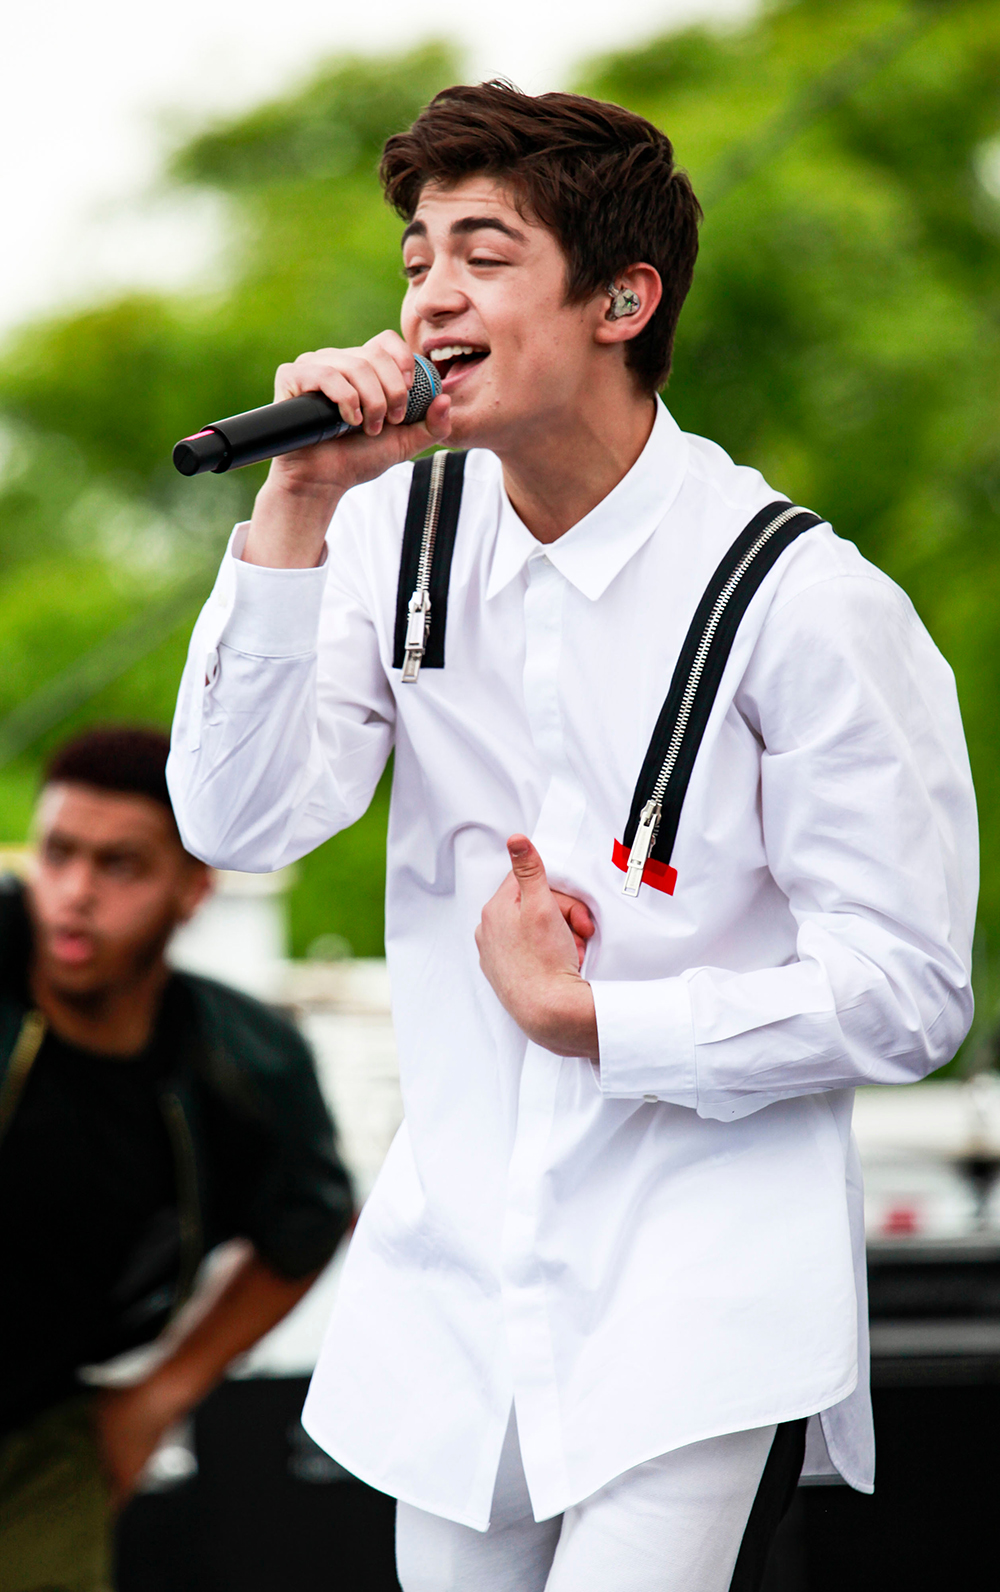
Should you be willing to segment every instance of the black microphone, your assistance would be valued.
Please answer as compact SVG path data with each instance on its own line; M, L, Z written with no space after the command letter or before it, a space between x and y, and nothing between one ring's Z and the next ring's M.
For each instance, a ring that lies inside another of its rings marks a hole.
M338 406L322 392L316 391L268 405L212 423L174 446L172 457L176 469L186 477L206 472L222 473L361 430L345 421ZM441 380L432 363L415 354L415 371L402 424L412 424L423 419L433 399L441 393Z

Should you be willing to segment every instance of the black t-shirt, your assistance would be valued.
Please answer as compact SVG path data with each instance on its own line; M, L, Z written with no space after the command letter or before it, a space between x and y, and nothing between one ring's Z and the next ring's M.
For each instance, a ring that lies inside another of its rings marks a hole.
M76 1368L103 1360L155 1336L169 1316L179 1268L179 1226L174 1158L161 1100L162 1087L174 1060L170 1000L165 1003L152 1042L140 1055L123 1059L82 1050L46 1033L0 1151L0 1431L12 1429L74 1391Z

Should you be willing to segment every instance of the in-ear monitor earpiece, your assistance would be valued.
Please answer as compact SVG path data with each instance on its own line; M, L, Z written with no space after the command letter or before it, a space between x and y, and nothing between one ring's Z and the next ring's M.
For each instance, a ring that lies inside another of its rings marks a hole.
M638 312L641 306L640 300L636 293L630 289L609 284L606 290L610 296L612 301L608 314L608 318L615 319L631 316Z

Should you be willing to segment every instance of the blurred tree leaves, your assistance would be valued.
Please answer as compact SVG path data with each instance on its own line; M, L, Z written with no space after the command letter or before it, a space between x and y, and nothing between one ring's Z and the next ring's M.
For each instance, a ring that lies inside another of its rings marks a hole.
M388 133L406 126L438 88L459 76L454 58L441 46L426 46L401 58L335 63L302 91L230 125L206 133L177 153L173 165L179 181L214 184L230 199L233 235L217 266L218 291L167 299L144 294L29 327L13 340L0 364L0 406L33 432L70 438L89 471L112 480L175 514L198 494L214 496L220 480L182 481L169 463L173 441L208 420L271 400L274 367L306 348L358 342L398 320L402 284L398 250L399 222L382 203L376 176L379 152ZM263 468L233 476L241 508L247 509L263 475Z
M346 62L324 71L300 93L266 106L237 122L203 134L178 153L171 168L180 181L205 182L228 190L251 189L258 202L264 189L334 181L359 173L368 178L377 166L386 138L407 127L436 91L458 76L454 55L443 45L429 43L404 57Z
M983 813L983 955L1000 946L1000 834L995 716L1000 689L1000 439L1000 0L785 0L741 28L687 30L589 64L577 87L631 106L667 129L706 204L701 260L679 335L669 402L681 425L715 439L787 493L821 512L903 585L956 670ZM175 154L175 182L210 186L226 195L232 224L215 291L174 297L136 296L24 329L0 359L0 405L10 430L0 498L5 533L0 628L9 660L0 706L11 705L136 609L214 562L232 519L246 512L263 470L182 482L168 464L172 441L208 419L268 400L274 365L308 347L358 341L399 319L398 221L382 205L374 175L382 142L460 70L446 47L431 44L404 57L334 62L300 91L200 135ZM324 932L342 933L362 954L380 950L385 785L366 820L303 863L292 914L296 950ZM167 719L182 648L175 635L77 713L74 722L103 713ZM0 777L0 815L13 838L23 820L32 763L24 758Z
M78 658L90 660L112 630L203 571L206 593L232 521L247 514L266 467L184 481L169 463L173 441L210 419L270 400L275 366L306 348L360 341L397 320L402 287L398 249L400 224L382 203L375 173L384 138L408 125L435 91L460 75L454 57L441 45L428 45L403 57L333 63L301 91L230 124L203 133L175 155L176 181L218 186L231 200L232 238L218 266L218 291L170 299L137 295L28 327L11 341L0 362L0 408L6 420L4 467L0 471L1 570L7 582L0 613L7 662L0 688L1 716ZM337 837L302 865L292 900L293 947L299 953L326 931L343 935L358 954L381 955L387 782L383 782L369 815L346 836ZM0 820L8 838L20 838L26 825L36 757L78 724L110 716L169 722L184 652L180 629L56 728L40 734L31 755L0 769Z

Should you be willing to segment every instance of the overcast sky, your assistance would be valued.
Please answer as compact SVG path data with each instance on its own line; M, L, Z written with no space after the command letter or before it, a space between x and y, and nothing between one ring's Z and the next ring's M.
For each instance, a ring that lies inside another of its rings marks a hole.
M469 76L505 75L532 93L564 86L575 62L598 51L635 43L695 18L736 19L754 9L754 0L633 0L618 6L603 0L504 0L487 8L464 0L385 0L348 6L341 0L298 0L284 8L269 0L109 0L46 0L45 4L19 5L6 15L0 70L0 146L3 152L4 245L0 251L0 331L53 306L84 301L127 284L178 287L206 270L219 224L210 200L175 199L152 191L164 149L212 114L240 109L304 79L317 61L339 50L396 51L428 37L451 36L465 50Z

